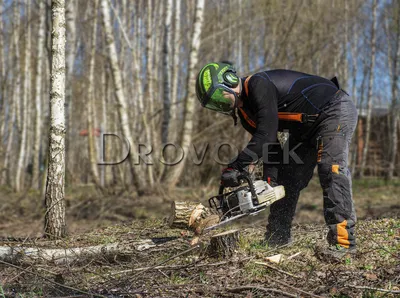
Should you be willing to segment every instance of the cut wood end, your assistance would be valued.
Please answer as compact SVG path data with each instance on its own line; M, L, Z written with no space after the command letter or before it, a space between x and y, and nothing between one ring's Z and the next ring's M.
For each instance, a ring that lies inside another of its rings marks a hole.
M214 214L207 217L202 220L201 221L199 225L195 230L195 232L197 235L201 235L202 234L204 229L208 227L210 227L220 222L220 218L219 215Z
M200 202L200 204L196 206L194 210L193 210L189 219L189 221L188 226L191 227L200 219L205 207Z

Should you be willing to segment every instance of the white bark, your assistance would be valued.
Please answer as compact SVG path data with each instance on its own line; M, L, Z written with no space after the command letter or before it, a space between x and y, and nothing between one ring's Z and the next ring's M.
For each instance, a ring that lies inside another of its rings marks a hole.
M73 129L69 129L72 122L72 91L73 93L72 84L72 78L74 70L74 63L76 51L76 26L75 22L76 14L76 5L75 0L63 0L66 1L66 9L65 13L66 23L66 35L67 41L66 46L66 92L65 96L66 110L66 129L67 133L66 138L66 153L68 157L67 161L72 159L72 153L69 147L69 143L72 138Z
M41 145L42 111L41 99L42 93L42 82L43 54L43 50L45 46L45 30L46 10L44 1L39 1L39 25L37 43L36 71L35 84L35 105L36 109L35 122L35 128L33 149L32 180L32 188L39 189L40 185L39 174L40 176L40 143Z
M102 245L82 247L52 248L29 247L23 246L0 246L0 260L14 263L15 262L30 264L34 261L37 262L43 261L48 262L53 262L56 264L64 264L72 261L84 256L93 256L109 254L137 254L137 252L154 249L159 250L164 246L175 245L173 241L169 241L161 243L157 243L151 239L139 239L141 240L132 241L128 243L118 242Z
M30 74L29 76L30 66L31 44L31 26L28 24L25 29L26 31L26 35L24 59L24 66L23 95L22 99L23 104L22 106L23 116L21 126L21 138L19 154L17 165L15 180L15 189L18 193L24 186L24 174L26 154L27 150L26 146L27 144L28 116L28 112L30 109L29 105L30 101L28 97L30 96L29 84ZM30 10L30 6L31 0L26 1L27 17L27 22L29 22L31 13Z
M184 114L181 146L184 152L188 152L192 137L193 127L193 118L196 101L195 88L193 83L197 73L198 52L200 47L200 38L202 30L205 0L197 0L196 3L194 23L193 27L189 60L189 73L186 85L188 92L185 101L185 109ZM181 162L173 167L171 173L168 178L168 186L171 188L176 186L183 172L187 157L185 157Z
M366 122L366 129L365 144L364 144L362 160L360 172L361 178L364 174L365 168L368 156L368 150L371 132L372 103L373 99L373 92L374 74L376 50L376 41L377 19L377 0L373 0L372 9L372 17L371 40L371 51L370 64L369 69L370 67L370 73L368 89L367 115Z
M52 238L62 237L66 236L65 209L64 194L65 172L65 89L66 72L65 63L65 0L52 0L52 24L51 45L52 55L51 76L50 99L50 130L49 141L48 164L48 172L45 197L46 208L45 223L45 231L46 235Z
M179 127L178 122L178 98L178 89L180 74L181 74L180 69L181 41L182 37L181 32L181 17L180 19L181 11L181 0L175 0L175 9L174 7L175 15L175 21L174 36L173 49L174 51L172 63L172 75L171 82L172 86L171 95L171 128L169 133L170 135L170 140L176 141L177 128Z
M144 190L145 184L141 180L135 168L135 153L132 149L136 148L134 140L129 127L128 106L124 93L122 83L122 75L119 66L116 48L112 31L112 27L110 19L108 0L101 0L101 9L105 35L106 39L106 46L108 50L109 58L111 66L116 98L118 105L118 112L120 123L124 137L127 139L130 144L131 149L130 162L133 183L139 194Z

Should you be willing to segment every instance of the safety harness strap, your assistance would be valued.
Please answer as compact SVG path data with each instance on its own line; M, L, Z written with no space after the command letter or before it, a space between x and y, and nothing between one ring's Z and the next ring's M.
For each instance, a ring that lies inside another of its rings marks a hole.
M319 115L320 114L308 115L310 114L300 113L282 112L278 112L278 119L282 121L287 121L305 123L315 122L315 121ZM239 109L243 117L249 125L253 127L254 128L256 128L256 123L252 120L250 118L241 107ZM245 81L244 83L244 87L246 95L248 96L249 92L248 87L248 83L251 77L252 76L248 76Z

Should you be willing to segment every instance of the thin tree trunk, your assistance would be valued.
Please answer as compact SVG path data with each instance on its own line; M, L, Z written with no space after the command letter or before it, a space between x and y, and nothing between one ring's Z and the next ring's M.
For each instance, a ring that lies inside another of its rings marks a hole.
M7 141L7 145L5 155L2 177L2 184L9 184L12 182L10 181L11 171L10 162L15 130L16 132L16 128L14 126L16 122L16 106L15 101L10 104L11 114L11 118L9 121L9 133Z
M53 238L66 237L65 208L64 192L65 176L65 110L64 106L65 102L65 82L66 78L65 59L65 0L52 0L52 34L51 51L52 55L51 74L50 107L50 128L49 143L48 166L48 172L45 196L46 211L45 218L45 233L47 237Z
M35 84L35 105L36 109L35 122L35 134L33 148L32 183L32 189L39 189L40 185L40 179L39 181L40 171L40 155L41 133L42 123L41 119L42 109L41 101L42 91L42 79L43 57L43 50L45 46L45 24L46 10L44 1L39 1L39 26L37 44L37 58Z
M146 185L139 176L135 168L135 163L136 161L132 149L136 148L134 140L130 130L129 124L128 109L127 102L123 91L121 71L120 72L116 48L112 31L112 27L110 19L108 0L101 0L101 9L103 17L103 26L106 38L106 44L108 51L111 66L116 98L118 103L118 113L124 137L128 140L131 150L129 157L133 183L138 193L142 194Z
M170 140L176 141L176 134L178 126L178 112L179 108L178 103L178 90L180 70L180 58L181 50L180 52L182 34L181 36L181 21L180 17L181 13L181 0L175 0L175 7L174 11L175 15L174 19L175 21L173 51L172 71L171 70L172 75L171 82L172 86L171 95L171 117L170 126L171 128L169 132Z
M98 0L93 0L93 23L92 36L90 48L89 77L88 96L87 108L87 112L88 138L88 150L90 166L93 179L96 185L101 186L97 164L97 154L95 142L94 129L95 110L94 103L95 98L94 91L94 68L95 64L96 44L97 22Z
M0 36L0 83L5 79L6 69L6 63L5 59L6 55L4 53L4 49L5 51L4 45L3 36ZM3 21L1 17L0 18L0 34L3 35ZM0 0L0 16L4 15L3 14L3 0Z
M166 13L164 31L163 61L163 116L161 136L162 143L167 143L168 139L168 133L170 118L171 96L171 91L170 87L171 81L171 65L170 61L171 49L171 35L172 31L171 27L172 15L172 10L173 0L167 0L166 5Z
M21 126L21 138L19 155L17 165L15 180L15 189L18 193L24 186L24 176L25 161L27 149L26 146L27 142L28 116L28 112L30 109L28 106L30 92L29 87L29 81L30 77L29 73L30 69L30 63L31 45L30 43L31 27L29 23L31 13L30 10L30 6L31 0L26 1L27 17L26 35L24 59L24 65L23 96L23 103L22 107L23 115Z
M20 26L20 18L19 3L14 3L13 14L13 19L14 23L13 30L13 47L14 47L13 51L15 55L13 63L15 66L13 77L14 78L13 85L13 101L14 105L15 121L11 122L12 128L13 130L16 123L17 134L17 138L21 131L21 76L22 72L20 58L19 36ZM9 177L12 175L12 168L10 168L8 164L12 157L12 152L7 151L8 156L7 161L8 175L9 175L8 179L11 185L15 187L15 178L13 182ZM12 143L9 149L12 150ZM12 141L12 137L10 140Z
M105 66L102 74L101 77L101 84L103 93L101 97L102 119L101 132L103 133L108 131L107 107L108 90L108 86L107 73L105 68ZM105 186L110 184L111 178L110 179L111 174L111 170L109 166L101 165L101 183L102 187L106 187ZM104 151L100 153L107 155L105 156L109 156L106 151L106 147L105 149L101 144L99 149ZM104 140L100 140L101 143Z
M345 8L345 20L344 24L345 28L344 40L344 44L342 45L343 49L342 60L343 60L342 64L343 74L343 78L341 78L342 85L345 90L348 90L348 56L347 58L348 53L349 33L348 35L349 13L349 4L346 0L344 4Z
M371 40L371 48L370 69L370 73L368 89L368 95L367 112L366 125L365 142L363 150L362 163L361 162L360 176L363 177L368 157L368 150L371 132L372 103L373 99L373 92L374 74L376 50L376 44L377 14L377 0L373 0L372 9L372 17Z
M386 178L389 180L392 180L394 176L396 158L398 151L398 137L397 124L399 121L400 115L398 93L398 80L400 68L398 67L400 58L400 17L398 14L397 17L396 47L396 51L392 64L392 78L391 91L392 95L391 110L391 128L389 136L391 145L389 159L389 167ZM387 46L390 47L390 39ZM388 59L391 59L390 54Z
M359 35L358 26L354 25L353 36L353 42L351 43L351 47L350 51L352 64L352 95L353 101L356 107L358 106L357 91L357 73L358 67L357 54ZM351 153L351 162L350 160L351 168L351 173L355 174L355 170L357 162L357 137L354 137L352 143L352 147L350 151Z
M205 4L204 0L197 0L196 3L195 14L193 28L191 42L190 54L188 63L189 65L189 75L186 84L188 91L185 101L185 108L181 141L181 146L184 152L188 152L192 136L193 128L193 118L196 101L194 100L196 97L193 83L195 79L197 72L196 68L198 60L198 53L200 46L200 38L202 30L204 9ZM172 168L172 173L167 177L169 189L175 187L179 180L183 172L185 166L186 158Z
M153 114L154 110L154 98L155 96L153 88L153 81L155 76L153 66L153 37L152 35L154 23L152 21L152 15L153 9L152 0L148 0L147 10L146 27L146 58L146 78L144 88L145 96L147 104L142 114L143 125L145 130L145 141L147 142L147 146L153 146L157 145L153 141L154 133L154 129L153 120L148 116ZM147 165L146 168L147 174L149 181L150 186L154 186L154 167Z
M73 130L69 128L72 124L72 95L73 90L72 85L72 78L74 70L74 63L76 51L76 26L75 22L76 14L76 0L66 0L66 9L65 13L66 21L66 36L67 40L66 45L66 91L65 97L66 107L66 148L67 160L72 160L73 153L70 149L70 141L72 140L72 136ZM70 169L67 161L67 171Z

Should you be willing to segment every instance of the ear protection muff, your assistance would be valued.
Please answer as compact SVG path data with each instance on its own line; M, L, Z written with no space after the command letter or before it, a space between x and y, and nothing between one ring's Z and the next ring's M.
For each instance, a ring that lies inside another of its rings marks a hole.
M236 74L236 73L235 69L231 68L229 68L223 75L224 83L227 87L232 88L233 88L237 87L240 81L240 79Z

